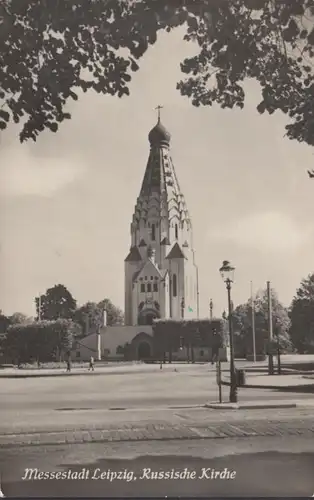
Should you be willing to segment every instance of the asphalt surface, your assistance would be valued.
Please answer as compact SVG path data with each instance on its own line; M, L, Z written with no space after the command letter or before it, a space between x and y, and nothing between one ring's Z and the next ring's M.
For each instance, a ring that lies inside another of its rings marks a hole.
M59 377L14 379L0 379L0 399L3 403L1 409L0 434L74 430L85 428L106 429L116 421L121 423L129 420L136 423L140 420L163 423L164 418L158 410L171 407L201 405L219 400L214 368L204 365L197 365L179 368L175 371L171 365L167 365L162 371L157 368L150 373L140 373L138 366L133 373L125 375L107 373L102 376ZM288 393L270 390L249 389L239 389L239 401L283 401L308 400L308 394ZM133 409L135 413L126 415L118 416L116 409ZM229 387L223 387L223 401L229 401ZM150 416L136 413L140 409L150 410Z
M71 497L164 496L187 496L191 497L206 496L284 496L311 496L314 492L314 443L305 438L293 436L288 440L280 438L229 439L222 441L212 440L209 447L207 441L200 440L192 443L188 441L157 443L153 441L144 443L112 443L105 446L98 444L70 445L49 447L24 448L22 453L18 448L7 450L0 450L0 465L3 493L7 496L41 497L46 496ZM41 473L57 472L71 474L72 479L39 479ZM156 479L156 474L161 472L170 474L176 472L182 476L177 479ZM32 474L25 469L33 469L33 479L27 479ZM223 471L228 478L216 475ZM103 472L103 479L98 478ZM212 479L213 471L216 478ZM76 478L81 473L81 479Z
M66 408L81 409L137 408L176 405L198 405L218 400L218 391L215 370L207 365L196 365L188 371L179 368L175 372L171 365L167 365L163 370L157 369L150 373L135 372L127 375L107 374L100 376L61 377L13 379L0 379L0 398L5 401L5 410L22 412L30 410L46 410L59 411ZM309 394L295 393L287 393L266 389L244 389L239 389L239 400L243 401L260 400L270 400L307 399ZM223 399L228 402L229 388L223 387Z

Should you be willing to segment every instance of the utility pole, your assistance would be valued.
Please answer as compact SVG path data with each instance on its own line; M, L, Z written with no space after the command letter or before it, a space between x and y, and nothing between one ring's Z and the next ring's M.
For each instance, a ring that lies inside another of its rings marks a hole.
M39 294L38 301L38 321L41 321L41 294Z
M199 319L199 277L198 268L196 265L196 283L197 291L196 289L197 297L197 319ZM193 255L194 257L194 252Z
M274 372L274 366L272 350L273 333L272 322L272 303L271 290L270 283L268 280L267 284L267 288L268 308L268 326L269 332L268 341L268 374L273 376Z
M251 299L252 319L252 328L253 354L253 361L256 362L256 341L255 322L255 301L253 295L253 284L251 280Z
M101 328L107 326L107 311L105 307L104 307L102 311L101 321L101 325L98 325L97 332L97 357L98 361L101 361L101 354L102 350L101 341Z
M209 306L210 310L210 318L212 321L213 315L213 302L211 298L210 300Z

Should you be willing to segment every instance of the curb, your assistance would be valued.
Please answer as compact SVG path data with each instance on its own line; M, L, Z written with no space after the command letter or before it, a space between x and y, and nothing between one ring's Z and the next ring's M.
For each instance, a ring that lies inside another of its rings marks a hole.
M266 404L234 403L210 403L203 406L208 409L229 410L238 410L261 409L267 409L292 408L296 408L302 406L297 403L276 403L272 404L270 403Z
M3 379L34 378L45 378L52 377L50 378L59 377L68 377L88 375L91 376L102 376L115 374L119 375L132 374L136 373L136 372L129 370L117 371L113 371L109 369L106 371L99 372L99 371L90 372L87 370L83 372L72 372L68 373L64 372L58 373L48 373L32 374L30 373L26 374L20 373L2 374L0 371L0 380ZM142 370L137 373L154 373L152 370Z
M146 425L133 428L120 428L83 430L54 432L7 434L0 435L0 445L2 449L22 447L67 445L95 443L133 442L162 441L175 441L223 439L240 439L275 436L279 437L300 435L309 436L313 439L314 431L311 416L304 421L294 420L285 420L281 418L264 421L260 419L245 422L233 419L227 422L216 421L209 424L199 426L196 421L185 425L176 424L171 425L164 423L157 426Z
M305 390L309 392L314 392L314 382L313 384L291 385L287 386L267 385L260 385L246 384L242 386L238 386L239 389L266 389L282 391L293 392L304 392ZM222 380L221 385L222 385L230 387L230 383Z

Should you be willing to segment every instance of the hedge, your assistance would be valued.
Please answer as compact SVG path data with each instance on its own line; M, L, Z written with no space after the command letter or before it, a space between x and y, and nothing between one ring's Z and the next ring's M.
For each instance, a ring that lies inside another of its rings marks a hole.
M158 319L154 321L153 328L155 343L158 350L174 351L185 345L195 347L209 347L226 346L228 333L226 323L223 319L217 318L210 319L206 318L202 319L182 319L176 320L171 318L169 319ZM213 334L216 329L217 335Z
M74 337L78 335L80 331L80 326L70 320L63 319L52 321L40 321L29 324L19 324L10 326L2 343L2 348L4 356L7 360L10 359L18 363L32 361L49 361L54 360L71 351Z

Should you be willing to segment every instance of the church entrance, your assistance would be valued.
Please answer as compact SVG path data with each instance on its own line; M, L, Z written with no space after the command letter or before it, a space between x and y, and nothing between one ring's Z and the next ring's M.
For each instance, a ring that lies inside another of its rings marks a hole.
M138 360L143 360L151 358L151 347L148 342L144 341L143 341L139 344L137 354L138 352Z
M148 309L141 310L138 316L138 325L153 325L154 320L160 317L159 312L151 308L150 308Z

